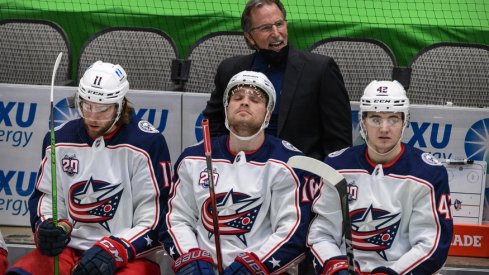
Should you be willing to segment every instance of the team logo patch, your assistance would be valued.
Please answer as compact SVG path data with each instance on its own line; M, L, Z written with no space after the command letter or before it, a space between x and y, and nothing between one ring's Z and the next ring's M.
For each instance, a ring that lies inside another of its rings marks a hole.
M158 130L149 122L144 120L140 120L142 121L139 121L138 125L141 130L148 133L158 133Z
M70 187L69 192L69 213L75 222L92 223L98 223L110 232L108 221L113 218L117 210L123 191L119 184L115 185L104 181L96 180L90 177L90 180L77 182Z
M442 164L439 160L429 153L423 153L421 156L423 161L428 164L434 166L441 166Z
M350 213L352 224L352 231L353 245L354 249L368 251L374 251L385 260L388 261L385 251L391 247L397 234L401 220L399 214L400 213L393 214L382 209L375 208L371 205L367 208L363 208L357 209L351 212Z
M357 200L358 196L358 186L355 181L352 181L347 184L348 197L349 201L352 201Z
M290 150L298 152L302 152L301 151L290 143L288 141L282 140L282 143L284 147Z
M245 193L235 192L231 189L229 192L216 194L216 199L218 214L219 233L222 235L235 235L247 247L247 241L245 235L251 231L262 204L259 198L253 198ZM211 201L209 197L203 204L201 210L202 222L205 229L209 232L208 236L210 240L214 233L213 222L213 215Z
M79 161L76 157L76 155L70 155L72 156L66 155L65 155L62 160L62 168L64 172L70 176L72 176L79 173Z
M344 148L340 150L333 152L329 154L328 153L328 157L336 157L340 155L346 150L349 148L347 147L345 148Z
M199 183L199 185L203 188L209 188L209 174L207 168L204 169L204 170L200 172ZM214 186L217 186L218 181L219 177L219 174L218 174L216 169L214 168L213 167L212 174Z

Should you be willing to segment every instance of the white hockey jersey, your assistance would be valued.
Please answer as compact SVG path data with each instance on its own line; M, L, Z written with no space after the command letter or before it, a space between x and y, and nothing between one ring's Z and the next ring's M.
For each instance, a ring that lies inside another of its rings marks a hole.
M86 250L103 237L113 235L125 241L128 249L129 259L158 245L158 236L164 217L171 179L171 166L169 153L165 139L150 123L133 118L128 125L124 125L109 135L94 140L88 136L82 119L73 120L61 126L55 131L56 147L56 170L58 219L68 219L74 226L68 246L77 249ZM50 137L48 132L44 140L42 161L35 190L29 201L32 227L44 220L52 217L52 205L51 156Z
M401 274L433 274L443 267L447 257L452 236L453 224L450 209L450 195L447 172L443 165L432 156L408 145L402 144L402 151L399 157L388 165L376 165L369 161L365 144L332 153L324 161L342 174L348 182L349 200L354 256L362 272L369 272L380 266L388 267ZM342 218L338 192L331 184L323 183L320 194L313 204L313 212L317 213L312 222L308 236L308 244L314 257L314 264L317 271L322 270L323 263L334 257L344 258L345 250L342 236Z
M250 153L239 152L236 156L228 148L228 135L212 138L212 160L223 263L224 267L230 265L238 254L244 251L254 252L270 272L283 272L303 258L305 250L305 235L307 231L311 203L301 203L302 172L293 170L286 165L288 158L301 153L287 142L267 135L264 143L257 151ZM169 255L176 259L194 247L209 251L216 262L215 243L208 184L208 175L202 142L185 150L175 164L175 174L171 197L169 201L169 211L166 219L168 230L163 238L164 245Z

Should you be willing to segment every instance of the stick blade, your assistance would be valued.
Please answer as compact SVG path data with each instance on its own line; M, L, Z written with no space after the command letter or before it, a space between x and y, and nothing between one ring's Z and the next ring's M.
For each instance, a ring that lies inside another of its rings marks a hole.
M51 97L51 103L53 100L53 96L54 84L56 76L57 71L61 60L62 58L63 52L60 52L57 57L53 68L51 83L51 94L50 99Z
M60 52L58 55L54 65L53 70L51 84L53 87L54 83L54 82L57 70L59 66L60 62L62 58L63 52Z
M296 168L310 172L320 176L325 180L330 183L336 186L336 185L342 181L344 181L344 177L333 168L325 163L313 158L305 156L294 156L288 159L287 165L293 168Z

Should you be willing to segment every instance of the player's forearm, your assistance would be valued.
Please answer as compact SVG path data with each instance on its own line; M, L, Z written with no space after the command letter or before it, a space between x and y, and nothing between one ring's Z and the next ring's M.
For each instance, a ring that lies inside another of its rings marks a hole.
M271 215L273 234L268 237L263 243L258 251L254 251L259 258L262 259L267 266L268 270L271 272L279 267L274 265L270 265L268 261L273 258L281 258L282 260L281 267L295 259L305 252L306 249L305 244L307 229L307 222L303 221L298 200L297 201L298 196L294 196L294 192L289 191L288 194L279 194L273 193L272 197L280 198L283 204L276 204L272 202L272 207L275 208L269 212L276 213L277 216Z
M400 257L392 267L396 271L401 272L409 268L415 273L412 274L431 274L435 273L442 268L447 258L451 240L451 223L441 220L437 224L432 218L424 217L425 223L417 223L410 228L419 228L424 227L424 230L417 230L419 231L410 230L410 234L413 236L409 242L415 245ZM427 219L432 219L434 223L430 224L426 224ZM416 217L411 219L413 220L423 219L423 217Z
M132 224L135 226L145 227L151 230L158 230L161 225L161 221L166 217L163 216L167 213L163 213L163 205L159 202L161 201L156 190L151 189L145 190L141 187L139 192L133 194L133 200L132 205L136 205L132 215L133 219Z
M194 248L201 248L197 240L197 237L192 229L184 225L178 225L169 228L166 235L164 239L165 248L167 252L175 261L179 256L184 254L188 252Z
M411 250L406 253L393 264L390 268L395 271L399 273L404 273L409 270L415 274L433 274L440 270L443 266L446 260L447 253L443 255L441 251L437 251L430 256L425 253L425 249L420 247L415 246Z
M335 189L329 185L323 185L321 192L321 197L318 198L313 206L313 210L316 214L309 228L307 243L310 247L311 251L318 261L322 260L321 264L323 264L325 260L345 254L340 248L342 244L342 234L343 230L342 225L342 216L340 206L339 197Z
M113 235L113 236L118 238L128 245L125 246L130 253L127 255L134 255L131 259L136 257L140 254L155 247L158 243L158 231L152 230L147 227L141 226L135 226L131 228L118 233Z
M175 187L174 196L170 199L168 215L165 220L167 230L166 239L164 240L167 251L171 249L175 253L171 255L175 259L180 255L188 252L190 249L199 247L199 243L197 241L195 216L199 213L194 204L189 203L195 200L183 197L183 194L191 194L188 188L186 190L184 181L178 181Z
M341 243L336 242L333 238L329 236L323 235L322 239L313 240L313 242L308 242L311 252L316 259L316 262L322 265L327 259L346 255L345 252L340 249Z
M413 214L410 227L412 229L416 228L419 230L409 230L410 237L409 242L414 245L406 252L399 252L400 256L396 262L390 267L397 272L401 273L413 268L419 268L429 273L418 273L421 274L430 274L435 272L444 265L444 260L438 257L441 256L441 251L436 252L442 243L440 240L441 228L433 219L433 217L424 217L426 218L419 217ZM426 222L415 222L422 218ZM425 223L430 219L434 221L431 223ZM445 252L445 259L446 257L446 251ZM409 240L403 240L406 242Z

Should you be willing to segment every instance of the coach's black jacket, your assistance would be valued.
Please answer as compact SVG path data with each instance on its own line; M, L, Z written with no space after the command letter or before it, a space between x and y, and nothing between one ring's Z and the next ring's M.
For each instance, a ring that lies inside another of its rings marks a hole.
M352 145L351 108L342 76L337 65L331 57L300 51L290 47L285 74L279 109L277 135L281 138L290 142L308 156L321 160L329 153ZM250 70L255 54L237 56L226 59L219 65L215 79L216 89L212 93L203 114L210 120L211 135L215 136L227 133L224 123L223 93L231 77L244 70Z

